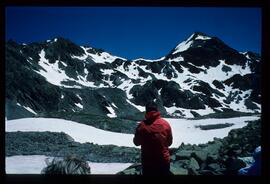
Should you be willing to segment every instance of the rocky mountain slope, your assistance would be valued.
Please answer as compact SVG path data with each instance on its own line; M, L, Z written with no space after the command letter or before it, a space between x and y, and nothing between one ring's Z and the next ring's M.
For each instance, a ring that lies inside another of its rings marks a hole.
M250 52L241 53L230 47L218 38L196 32L175 47L168 55L156 60L149 60L143 59L129 60L115 56L103 50L85 46L79 46L65 38L57 38L38 43L24 44L19 44L11 40L5 43L5 67L6 115L7 119L13 119L27 117L41 116L45 117L57 114L57 117L64 118L68 114L76 116L80 114L86 114L90 117L93 115L102 117L135 120L141 120L145 104L151 100L155 100L159 105L163 115L184 118L192 118L218 112L230 112L235 111L239 112L260 113L261 107L261 59L258 54Z

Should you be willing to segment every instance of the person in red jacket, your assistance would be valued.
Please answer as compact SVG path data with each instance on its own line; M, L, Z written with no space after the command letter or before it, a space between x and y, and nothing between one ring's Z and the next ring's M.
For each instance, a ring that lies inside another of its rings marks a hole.
M160 112L158 111L157 104L153 102L146 104L145 120L140 123L136 129L135 135L133 141L136 146L141 145L141 151L142 173L144 175L170 175L170 158L169 147L172 143L173 138L172 137L172 133L171 128L169 124L165 119L161 118Z

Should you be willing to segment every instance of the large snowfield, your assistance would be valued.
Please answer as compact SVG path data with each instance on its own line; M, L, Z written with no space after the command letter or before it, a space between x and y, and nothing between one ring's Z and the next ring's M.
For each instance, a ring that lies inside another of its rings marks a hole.
M133 139L134 135L130 134L120 133L102 130L91 126L71 121L61 119L47 118L22 118L24 119L8 120L5 124L6 132L10 132L23 131L23 132L32 131L42 132L46 131L55 132L63 132L69 135L77 142L84 143L88 142L97 144L102 145L113 145L131 147L136 147L133 143ZM223 138L228 135L228 133L231 129L242 128L247 124L246 121L255 120L261 118L257 116L248 116L246 117L242 117L223 119L209 119L197 120L179 119L175 119L165 118L169 123L171 125L173 137L173 143L171 147L178 148L182 143L189 144L197 144L206 143L209 141L213 140L214 137ZM200 125L223 124L226 123L233 123L233 126L221 129L205 130L194 127Z
M61 119L47 118L22 118L24 119L6 120L5 127L6 132L27 131L37 131L41 132L45 131L56 132L63 132L69 135L77 142L83 143L90 142L101 145L112 145L132 147L136 147L133 143L133 134L126 134L107 131L95 128L94 127L71 121ZM168 121L172 128L173 140L172 148L177 148L183 143L197 144L206 143L213 140L215 138L223 138L227 136L230 130L246 126L248 121L256 120L260 118L259 116L245 116L247 117L242 117L222 119L205 119L199 120L177 119L164 118ZM39 155L34 155L32 156L18 156L6 157L6 172L9 174L35 174L40 173L41 169L45 166L45 156ZM89 163L90 165L92 174L115 174L132 164L124 163ZM233 123L234 125L230 127L220 129L204 130L194 127L200 125L223 124L226 123Z

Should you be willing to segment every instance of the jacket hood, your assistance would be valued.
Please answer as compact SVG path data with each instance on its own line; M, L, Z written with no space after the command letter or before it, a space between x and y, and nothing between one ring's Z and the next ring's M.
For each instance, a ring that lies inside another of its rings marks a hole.
M149 125L153 123L156 119L160 118L160 112L158 111L149 111L151 112L146 112L145 115L145 121L144 119L145 124Z

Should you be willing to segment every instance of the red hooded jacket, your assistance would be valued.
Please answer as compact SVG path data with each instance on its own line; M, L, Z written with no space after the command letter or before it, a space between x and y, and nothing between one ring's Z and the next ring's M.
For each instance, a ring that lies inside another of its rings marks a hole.
M135 134L133 141L136 146L142 145L141 146L141 153L142 165L144 166L148 166L153 167L171 163L170 162L170 157L169 148L168 148L172 143L172 133L171 128L169 124L166 120L162 119L160 115L160 112L152 111L151 112L147 112L145 116L145 120L141 122L140 123L137 128Z

